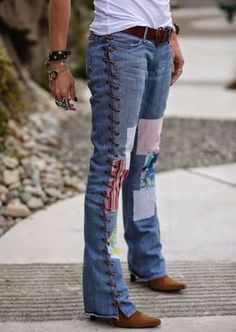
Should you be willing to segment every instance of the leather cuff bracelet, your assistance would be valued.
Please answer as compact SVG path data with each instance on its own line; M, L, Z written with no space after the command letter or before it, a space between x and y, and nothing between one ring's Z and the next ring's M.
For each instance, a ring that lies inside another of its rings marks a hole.
M71 55L71 51L51 51L53 52L49 52L48 59L48 61L55 61L66 60L69 55Z

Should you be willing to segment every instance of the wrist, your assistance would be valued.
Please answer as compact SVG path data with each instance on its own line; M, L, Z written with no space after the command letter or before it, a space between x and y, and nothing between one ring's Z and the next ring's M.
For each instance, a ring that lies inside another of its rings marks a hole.
M59 74L68 70L69 70L68 67L63 67L58 69L52 68L51 67L48 71L48 77L50 81L52 81L56 80Z
M56 61L54 62L49 62L48 64L48 68L53 69L60 69L68 66L68 65L67 61L60 61L56 62Z

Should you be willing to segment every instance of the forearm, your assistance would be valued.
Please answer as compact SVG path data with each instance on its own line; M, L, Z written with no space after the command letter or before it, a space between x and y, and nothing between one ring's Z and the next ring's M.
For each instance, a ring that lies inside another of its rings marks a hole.
M49 5L49 37L50 47L51 51L64 50L66 50L67 46L67 39L70 21L71 13L71 0L50 0Z

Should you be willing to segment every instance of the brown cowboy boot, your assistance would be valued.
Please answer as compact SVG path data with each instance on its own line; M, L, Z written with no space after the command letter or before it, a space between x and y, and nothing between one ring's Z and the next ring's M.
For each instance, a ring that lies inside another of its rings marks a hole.
M126 316L119 310L119 320L112 318L110 319L110 323L118 327L127 328L139 328L154 327L160 325L161 321L159 318L150 316L147 315L138 310L135 311L132 315L128 317Z
M159 291L177 291L183 289L184 289L188 286L185 283L178 281L174 279L167 275L151 280L148 281L148 285L152 290Z
M167 275L157 278L148 281L148 285L152 290L159 291L177 291L188 287L187 286L185 283L177 281ZM131 273L130 276L130 281L133 282L136 280L136 276L135 275Z

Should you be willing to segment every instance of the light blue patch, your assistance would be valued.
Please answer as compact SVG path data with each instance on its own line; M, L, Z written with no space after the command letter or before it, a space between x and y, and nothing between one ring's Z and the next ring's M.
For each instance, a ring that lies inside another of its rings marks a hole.
M156 152L152 152L148 154L147 153L145 160L144 165L142 169L141 176L141 188L145 188L147 189L153 187L155 187L155 167L154 165L157 159L158 153Z

